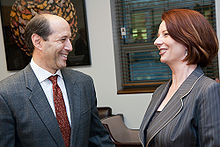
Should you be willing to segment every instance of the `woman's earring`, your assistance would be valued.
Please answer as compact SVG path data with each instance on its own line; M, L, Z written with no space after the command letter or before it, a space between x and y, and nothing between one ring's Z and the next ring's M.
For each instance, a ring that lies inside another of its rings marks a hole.
M185 50L185 56L189 55L188 54L188 50Z

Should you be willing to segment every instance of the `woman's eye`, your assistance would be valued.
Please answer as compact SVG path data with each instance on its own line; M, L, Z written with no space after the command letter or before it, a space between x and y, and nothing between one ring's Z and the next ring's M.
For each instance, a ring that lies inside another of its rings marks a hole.
M164 36L168 36L170 34L168 33L164 33Z

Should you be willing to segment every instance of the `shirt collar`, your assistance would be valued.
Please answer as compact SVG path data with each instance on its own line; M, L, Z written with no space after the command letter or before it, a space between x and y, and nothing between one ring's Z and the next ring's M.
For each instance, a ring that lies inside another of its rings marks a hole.
M30 64L30 65L34 72L36 76L40 83L47 79L51 76L57 75L61 78L63 78L61 72L60 68L59 70L56 70L58 71L54 74L52 74L46 70L37 65L34 61L32 57Z

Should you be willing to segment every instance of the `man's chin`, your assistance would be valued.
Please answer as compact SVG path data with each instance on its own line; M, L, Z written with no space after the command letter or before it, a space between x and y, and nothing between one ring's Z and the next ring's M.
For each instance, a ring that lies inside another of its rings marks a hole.
M66 62L61 62L63 63L58 65L59 69L65 68L67 66Z
M66 67L67 66L60 66L59 70L60 69L62 69Z

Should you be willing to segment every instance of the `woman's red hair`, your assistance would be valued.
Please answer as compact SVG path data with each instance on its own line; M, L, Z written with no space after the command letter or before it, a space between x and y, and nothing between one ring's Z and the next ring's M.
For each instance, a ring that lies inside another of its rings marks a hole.
M196 11L188 9L173 9L163 13L162 18L165 21L168 33L174 40L180 43L186 47L188 51L188 55L185 57L184 61L188 61L188 64L197 64L203 67L208 65L212 60L217 53L218 51L218 40L215 32L209 22L205 18L203 15Z

